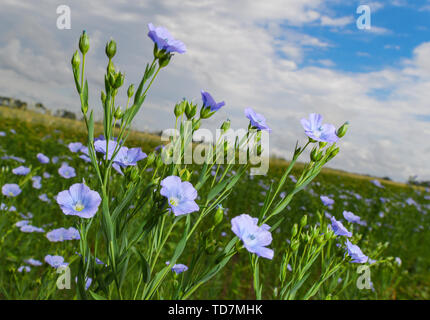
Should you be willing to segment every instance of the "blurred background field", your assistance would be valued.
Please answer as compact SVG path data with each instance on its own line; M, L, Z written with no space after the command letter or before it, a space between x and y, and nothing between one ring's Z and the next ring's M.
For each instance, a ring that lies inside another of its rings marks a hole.
M356 265L351 264L347 271L335 275L314 298L321 299L430 299L430 214L430 192L424 188L381 179L382 188L371 182L376 179L333 169L324 169L312 184L296 195L283 214L287 217L274 233L272 247L275 251L275 260L261 262L266 288L266 299L274 298L273 294L267 294L277 290L273 285L282 252L287 248L292 226L306 214L310 225L318 223L317 210L324 216L334 215L339 221L344 210L351 211L367 222L365 226L353 225L347 226L363 235L359 245L374 260L391 257L391 263L372 268L373 290L360 290L354 285L347 285L357 280ZM71 153L67 147L69 142L86 142L86 130L83 121L60 118L33 112L0 107L0 132L4 132L4 136L0 136L0 184L22 182L23 193L10 203L18 210L12 213L2 208L0 215L0 299L19 298L31 299L38 298L47 277L53 277L56 272L48 270L49 266L33 267L29 273L16 271L26 258L32 257L42 261L46 254L62 253L67 261L72 261L79 241L68 241L61 243L50 243L42 233L23 233L13 224L22 219L19 214L33 213L32 223L37 226L44 226L45 231L64 226L72 226L74 219L63 215L53 197L59 192L84 179L89 185L96 186L97 181L92 178L92 168L75 154ZM233 237L230 227L230 219L238 214L245 213L255 216L271 183L279 179L286 167L287 161L272 158L267 176L249 176L242 180L228 200L223 205L226 209L226 217L216 230L220 243L226 242ZM224 271L220 273L202 290L197 291L192 298L217 299L253 299L252 276L246 251L233 258ZM4 156L13 156L25 159L25 165L38 175L48 172L52 177L42 180L42 189L33 189L30 180L12 174L11 170L21 164L17 161ZM141 147L144 152L149 153L160 144L160 136L133 131L125 144L130 147ZM76 169L77 176L67 180L59 176L57 170L64 161ZM53 159L58 156L58 162L42 165L37 160L35 155L40 152ZM319 198L322 194L336 200L332 208L325 207ZM71 294L66 290L53 292L51 298L72 298ZM292 173L285 191L292 187L300 169L300 165ZM194 249L191 244L181 262L187 264ZM383 247L381 256L372 256L371 253ZM120 189L121 179L119 175L113 183ZM95 136L101 134L101 126L95 126ZM43 201L38 197L44 193L49 201ZM318 265L313 272L316 278L319 274ZM136 285L131 279L127 285L131 288ZM10 201L2 196L1 202ZM329 296L325 292L336 292ZM200 169L196 166L195 173Z

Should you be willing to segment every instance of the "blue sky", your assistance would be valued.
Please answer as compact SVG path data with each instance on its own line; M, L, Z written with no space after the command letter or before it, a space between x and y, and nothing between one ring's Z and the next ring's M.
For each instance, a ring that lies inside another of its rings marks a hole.
M289 159L297 139L302 143L307 141L299 121L313 111L322 114L325 121L339 126L345 121L351 122L350 130L340 144L341 152L330 165L335 168L403 181L414 175L423 180L430 180L430 106L430 0L353 1L337 0L199 0L114 0L75 0L67 2L60 0L23 1L3 0L0 15L0 95L16 97L29 102L43 102L50 110L67 109L79 114L80 109L72 78L70 59L77 46L77 40L83 29L88 30L91 46L86 66L90 90L90 105L101 119L100 96L106 64L104 45L112 37L118 42L118 53L113 62L126 76L125 84L138 84L146 63L152 59L152 42L147 36L149 22L167 27L174 36L187 44L187 54L175 55L168 67L160 73L133 125L138 130L158 131L174 127L173 106L184 97L201 103L200 90L209 91L217 101L225 100L226 104L205 126L215 129L227 118L231 119L233 129L246 128L247 122L243 110L250 106L266 117L273 130L270 139L270 153ZM356 26L357 8L362 3L371 7L371 30L359 30ZM71 11L71 30L56 29L57 6L68 4ZM126 100L124 91L117 103L123 106Z

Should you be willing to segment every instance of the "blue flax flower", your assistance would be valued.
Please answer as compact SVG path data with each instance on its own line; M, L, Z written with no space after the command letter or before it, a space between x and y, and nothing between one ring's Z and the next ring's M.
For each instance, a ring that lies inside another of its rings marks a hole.
M323 124L322 121L323 117L319 114L311 113L308 119L304 118L300 121L302 125L305 130L305 134L312 139L321 142L327 142L332 143L338 141L339 138L336 134L336 128L331 124Z
M202 90L201 89L201 94L203 102L203 106L207 108L210 108L211 112L217 111L222 107L226 104L225 103L224 101L217 103L209 93Z
M160 190L160 194L168 199L168 203L174 214L176 216L187 214L199 210L199 207L195 201L194 201L197 197L197 191L189 181L182 182L178 176L170 176L162 180L161 183L162 189Z
M45 262L52 266L52 267L56 268L64 266L68 266L68 263L64 262L64 258L61 256L57 255L51 256L53 255L46 255L45 258Z
M41 153L38 153L36 157L37 157L38 161L43 164L45 164L49 163L50 159L45 155Z
M71 186L69 190L61 191L57 196L56 200L65 215L74 215L78 216L82 218L92 218L96 213L101 202L101 198L98 192L91 190L89 187L82 183L77 183Z
M320 196L321 201L322 201L325 206L329 206L333 205L335 201L332 199L326 196Z
M258 218L253 218L247 214L243 214L236 217L231 220L232 230L242 241L245 247L249 252L254 253L261 257L269 259L273 259L274 252L272 249L266 248L272 241L272 236L270 232L270 227L266 224L261 225L263 226L258 226Z
M46 236L50 242L61 242L67 240L78 240L80 239L80 235L78 230L72 227L68 229L63 228L55 229L47 233Z
M148 35L151 39L157 46L158 50L164 50L168 53L178 52L178 53L182 54L186 52L186 47L184 43L179 40L174 39L170 32L166 28L162 27L155 27L151 22L148 25L149 30Z
M21 192L22 191L18 185L16 184L4 184L2 188L2 194L8 197L14 197L18 196Z
M361 218L360 217L356 215L351 212L347 211L343 211L343 215L344 217L348 222L355 223L362 225L365 225L365 222L361 220Z
M343 225L342 222L338 221L333 217L331 217L331 221L332 225L331 225L335 235L342 236L351 237L352 235L352 233L347 230Z
M43 263L38 260L31 258L30 259L24 260L24 262L33 266L41 266L42 264Z
M63 163L61 167L58 170L59 175L67 179L75 177L76 175L75 169L67 164L68 163Z
M251 126L257 129L258 130L265 130L269 132L273 131L267 126L265 117L261 114L257 113L251 108L245 108L245 116L250 120Z
M12 172L17 175L27 175L30 171L31 170L27 167L23 166L19 166L19 167L13 169Z
M75 153L79 151L80 151L83 146L83 144L79 142L73 142L68 144L68 148L71 152Z
M363 253L360 248L356 245L352 244L347 238L346 245L347 252L352 259L351 263L365 263L367 262L369 258L365 255Z

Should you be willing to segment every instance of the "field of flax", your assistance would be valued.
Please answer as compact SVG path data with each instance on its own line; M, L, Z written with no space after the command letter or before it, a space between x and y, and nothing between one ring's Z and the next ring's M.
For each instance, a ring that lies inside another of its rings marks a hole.
M298 277L299 270L307 274L289 293L287 298L326 299L430 299L430 257L427 245L430 241L430 194L428 190L371 178L325 168L315 180L298 193L281 214L286 218L272 231L273 241L270 246L275 252L273 260L261 259L259 283L264 284L263 299L279 299L282 295L281 276L284 268L286 280ZM87 143L87 134L83 122L67 120L1 108L0 119L0 185L17 183L23 191L16 197L0 196L0 299L76 299L76 273L79 267L79 240L49 241L47 233L58 228L78 227L76 217L64 215L55 199L58 193L83 180L94 191L97 185L94 168L68 147L71 142ZM270 186L280 179L288 163L273 159L267 176L243 176L224 203L224 218L211 232L209 240L205 233L210 227L205 224L199 225L194 241L189 241L178 263L190 266L196 252L201 249L204 253L199 263L203 266L235 236L231 229L231 219L243 213L257 217ZM354 241L369 258L370 287L359 288L358 264L347 262L326 277L324 273L330 255L342 259L346 254L341 247L343 240L335 239L329 252L325 251L317 256L306 272L300 265L300 260L292 257L285 261L285 254L290 251L293 236L301 241L299 258L306 254L306 233L312 231L313 226L329 224L332 216L341 221L354 237ZM228 262L223 270L187 297L193 299L256 299L255 285L248 252L242 249ZM57 285L58 272L44 260L47 255L61 255L68 263L71 270L71 289L59 289ZM136 289L141 283L139 262L133 261L129 267L129 273L122 286L121 297L140 299ZM177 273L170 271L163 285L152 298L162 299L172 297L171 292L187 279L187 272ZM127 147L141 147L144 152L149 153L160 144L159 137L136 133L132 133L127 141ZM158 270L166 265L182 236L181 225L173 231L155 265ZM113 197L123 192L123 176L115 174L110 182ZM287 183L279 197L283 197L293 187L301 169L298 165L288 177ZM58 170L64 163L75 169L75 176L65 179ZM360 217L360 223L350 223L345 218L344 211L351 212ZM14 174L12 170L21 166L31 168L28 174ZM108 261L104 248L100 248L96 257L104 263ZM39 152L49 157L49 163L41 163L36 156ZM190 181L197 179L201 167L196 165ZM147 167L143 178L151 179L153 168ZM129 208L140 205L138 195ZM95 126L95 136L102 134L101 127ZM145 243L139 243L136 248L145 252ZM89 290L95 289L98 284L90 283ZM148 277L154 276L155 271L150 269ZM35 228L23 228L26 224ZM90 243L98 239L87 239ZM197 217L190 214L192 221ZM318 282L318 288L312 287Z

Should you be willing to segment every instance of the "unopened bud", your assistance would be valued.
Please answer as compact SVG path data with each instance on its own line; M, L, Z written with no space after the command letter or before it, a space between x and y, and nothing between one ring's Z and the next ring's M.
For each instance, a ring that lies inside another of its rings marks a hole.
M116 42L114 40L110 40L106 45L105 50L105 52L108 58L111 59L113 58L116 53Z
M79 68L81 60L80 62L80 59L79 54L77 50L76 50L74 54L73 55L71 62L73 69L76 70Z
M83 55L85 55L88 51L90 46L89 42L89 38L85 30L84 30L79 40L79 48Z
M231 123L229 119L225 121L224 121L222 125L221 124L221 129L223 132L224 133L230 129L230 123Z
M123 73L119 72L116 76L115 81L113 87L116 89L120 88L123 85L125 76Z
M131 84L128 89L127 91L127 95L129 99L130 98L133 96L134 92L134 84Z
M121 119L123 115L123 113L120 107L118 107L115 112L114 115L115 118L117 119Z
M192 121L192 125L193 131L197 130L199 129L201 124L201 120L199 119L193 119Z
M191 119L192 118L196 115L197 109L197 105L192 103L187 102L186 105L185 109L185 113L187 117L187 119Z
M346 133L348 129L349 123L350 122L346 122L336 131L336 135L340 138L342 138Z
M301 220L300 222L300 226L303 227L307 224L307 215L304 215Z
M149 166L154 162L156 157L154 152L152 152L147 156L146 160L147 166Z
M106 98L106 96L104 92L102 90L101 92L101 100L103 104L105 104Z
M186 102L184 101L181 102L175 105L174 112L176 118L180 117L184 112L185 110L185 106Z
M294 224L291 230L291 234L292 234L291 236L292 238L295 237L298 231L298 225L296 224Z
M214 216L214 224L215 226L222 222L222 221L224 217L224 208L220 205L219 205L216 212Z

